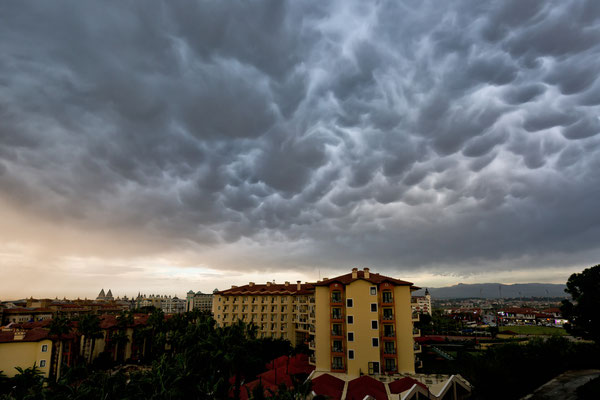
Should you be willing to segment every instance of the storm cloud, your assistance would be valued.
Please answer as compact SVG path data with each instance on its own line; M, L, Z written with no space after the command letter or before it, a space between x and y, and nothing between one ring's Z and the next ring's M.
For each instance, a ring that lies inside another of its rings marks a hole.
M54 226L66 227L112 249L115 257L193 252L195 262L224 270L347 269L359 264L394 273L444 270L459 274L489 269L530 268L598 263L600 231L600 10L599 1L505 1L492 4L478 1L272 1L54 2L5 2L0 5L0 197L3 211ZM61 243L65 255L112 257L109 252L74 240ZM26 242L5 227L2 239Z

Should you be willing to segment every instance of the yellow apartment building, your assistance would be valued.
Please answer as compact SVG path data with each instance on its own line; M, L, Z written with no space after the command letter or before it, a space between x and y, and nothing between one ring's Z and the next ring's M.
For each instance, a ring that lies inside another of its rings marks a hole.
M309 283L302 284L299 280L295 285L288 282L277 284L269 282L265 284L256 284L251 282L247 285L239 287L235 286L227 290L216 292L213 299L212 307L214 318L219 326L225 326L233 324L238 320L248 323L252 322L257 326L259 337L269 337L287 339L295 346L301 343L310 343L310 319L311 311L314 318L314 285Z
M15 376L19 372L14 368L19 367L24 369L33 367L35 364L46 379L49 375L53 342L48 337L48 330L40 328L36 328L27 331L23 330L6 330L0 332L0 369L6 376L11 377Z
M245 286L237 287L215 293L213 304L213 314L218 325L225 326L240 320L248 323L252 322L257 326L260 337L274 337L288 339L294 346L305 342L314 353L310 358L317 371L327 371L345 373L351 376L365 374L415 373L415 354L420 353L420 347L414 341L414 337L419 336L419 331L413 328L413 323L419 316L411 310L411 292L418 289L412 283L373 273L367 267L360 271L355 267L351 273L315 283L277 284L268 282L258 285L252 282Z

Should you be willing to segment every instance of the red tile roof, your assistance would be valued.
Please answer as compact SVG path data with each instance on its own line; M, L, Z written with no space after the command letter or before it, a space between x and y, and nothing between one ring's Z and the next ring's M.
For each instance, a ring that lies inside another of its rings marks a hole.
M412 282L409 282L382 275L375 273L369 273L369 277L365 278L365 271L357 271L357 278L353 278L351 273L343 275L316 283L315 282L315 286L329 286L331 283L338 282L346 285L350 283L359 279L365 280L371 283L376 284L387 282L391 283L398 286L413 286Z
M0 343L13 342L34 342L46 339L48 339L49 330L42 328L33 328L33 329L26 331L24 338L21 340L14 340L14 331L0 331Z
M428 390L426 385L410 377L405 377L394 381L388 384L389 389L392 394L398 394L410 389L416 384L420 386L426 390Z
M312 391L318 395L326 396L332 400L340 400L343 393L345 382L338 378L328 374L323 374L316 378L312 379Z
M383 383L369 376L365 375L348 382L348 388L346 396L346 400L363 400L368 394L378 400L389 400Z
M276 284L255 284L251 286L249 285L250 284L221 291L216 294L223 295L295 295L310 294L314 293L314 284L310 283L301 284L301 288L299 291L296 284L291 283L289 284Z

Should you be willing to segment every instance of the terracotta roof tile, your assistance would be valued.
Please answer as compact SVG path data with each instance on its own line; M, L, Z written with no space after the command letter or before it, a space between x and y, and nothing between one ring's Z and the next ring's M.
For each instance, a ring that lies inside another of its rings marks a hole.
M404 286L412 286L414 285L410 282L405 281L382 275L375 273L369 273L369 277L365 278L365 271L357 271L357 278L353 278L351 273L343 275L316 283L315 282L315 286L327 286L335 282L339 282L346 285L352 282L360 279L365 280L371 283L375 284L379 284L385 282L389 282L395 285Z
M377 400L387 400L388 398L385 387L383 383L369 376L362 376L349 382L348 383L348 388L346 396L346 400L363 400L368 394Z
M301 284L301 289L297 290L297 284L290 283L289 285L281 284L262 284L246 285L221 291L218 292L219 295L297 295L310 294L314 293L314 284L310 283Z
M324 374L312 379L312 391L318 395L326 396L332 400L340 400L343 393L345 382L338 378L328 374Z

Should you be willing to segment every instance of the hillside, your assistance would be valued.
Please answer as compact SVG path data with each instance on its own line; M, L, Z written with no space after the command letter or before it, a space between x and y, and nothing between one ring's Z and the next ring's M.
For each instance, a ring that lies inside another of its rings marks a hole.
M473 297L486 298L498 298L541 297L566 297L564 290L566 286L563 284L545 284L537 283L515 284L483 283L485 284L466 284L460 283L454 286L435 288L428 288L428 289L433 298L469 298ZM423 295L425 288L413 293L415 295Z

